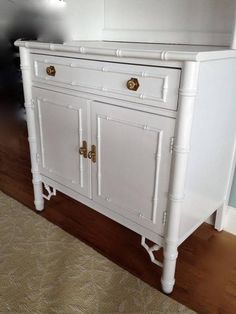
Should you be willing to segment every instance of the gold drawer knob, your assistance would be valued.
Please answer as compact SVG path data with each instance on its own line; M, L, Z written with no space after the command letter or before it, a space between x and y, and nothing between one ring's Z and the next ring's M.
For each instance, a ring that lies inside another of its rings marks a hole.
M127 88L132 91L137 91L140 85L138 79L136 78L131 78L127 83Z
M50 66L46 68L46 71L49 76L55 76L56 74L56 70L54 66Z

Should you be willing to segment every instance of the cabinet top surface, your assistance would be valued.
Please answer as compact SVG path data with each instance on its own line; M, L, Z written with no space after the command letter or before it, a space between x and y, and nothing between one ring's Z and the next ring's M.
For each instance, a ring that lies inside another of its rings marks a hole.
M121 58L139 58L156 60L175 61L202 61L223 59L232 58L236 58L236 50L230 49L227 47L207 46L193 45L175 45L147 43L110 42L102 41L72 41L61 44L51 43L45 43L37 41L27 41L18 40L14 45L31 49L36 49L63 52L67 52L77 53L78 55L100 55Z

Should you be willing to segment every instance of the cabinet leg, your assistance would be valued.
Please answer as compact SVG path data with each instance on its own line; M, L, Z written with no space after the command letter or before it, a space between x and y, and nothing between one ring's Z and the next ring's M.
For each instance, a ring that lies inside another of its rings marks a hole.
M174 287L175 281L175 273L177 257L178 257L177 245L173 244L166 244L165 248L164 249L164 260L162 277L161 281L163 293L169 294L172 293Z
M215 224L215 229L220 232L223 231L225 223L225 218L227 211L227 207L224 203L224 205L221 206L223 207L221 207L216 211Z
M37 211L43 211L44 209L44 202L43 193L42 182L40 181L33 181L34 193L34 201L35 207Z
M21 65L22 75L24 84L23 85L24 89L25 105L27 119L28 135L28 139L30 148L31 160L31 170L33 179L34 197L34 203L37 211L42 211L44 208L44 204L42 183L39 169L38 164L38 155L36 137L37 139L35 120L36 122L35 115L35 104L33 98L32 92L31 75L31 66L30 51L24 47L20 48Z

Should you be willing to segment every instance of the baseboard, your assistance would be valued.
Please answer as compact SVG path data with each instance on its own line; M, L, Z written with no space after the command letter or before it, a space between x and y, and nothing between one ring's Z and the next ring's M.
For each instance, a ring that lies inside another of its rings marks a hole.
M230 207L228 207L227 216L226 218L224 230L233 234L236 235L236 208L228 206Z

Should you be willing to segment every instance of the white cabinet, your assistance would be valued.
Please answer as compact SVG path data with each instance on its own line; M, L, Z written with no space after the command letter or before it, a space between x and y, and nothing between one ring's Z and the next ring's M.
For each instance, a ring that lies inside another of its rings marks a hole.
M235 121L236 113L235 98L236 52L222 47L103 42L74 42L62 44L17 41L20 48L31 157L35 204L37 210L44 210L44 197L49 200L56 190L66 194L141 235L141 242L154 264L163 267L162 282L163 291L169 293L173 290L178 247L190 234L212 214L216 213L216 229L222 230L235 160L234 155L236 127ZM163 247L163 264L155 258L153 252ZM147 238L156 244L150 248L146 243ZM47 195L43 194L43 184L46 188Z
M141 236L141 244L156 265L163 267L162 286L164 292L171 293L175 282L175 271L179 245L213 214L216 214L215 228L219 231L223 229L236 159L236 110L235 101L236 53L235 0L210 0L198 1L191 0L172 1L150 0L142 1L100 0L82 1L67 1L66 25L72 27L71 31L76 37L62 44L33 41L17 41L20 51L32 168L35 206L39 211L44 209L44 198L49 199L57 190L103 214L137 233ZM163 264L155 258L153 252L163 247ZM155 243L153 247L146 245L146 238ZM43 184L48 194L44 195Z
M92 142L96 145L97 159L93 166L92 176L93 178L93 200L98 203L126 217L135 222L153 230L163 236L163 218L164 212L167 206L167 199L169 184L169 178L171 159L171 144L174 134L175 119L174 119L118 107L98 102L92 104L91 114L92 122Z

